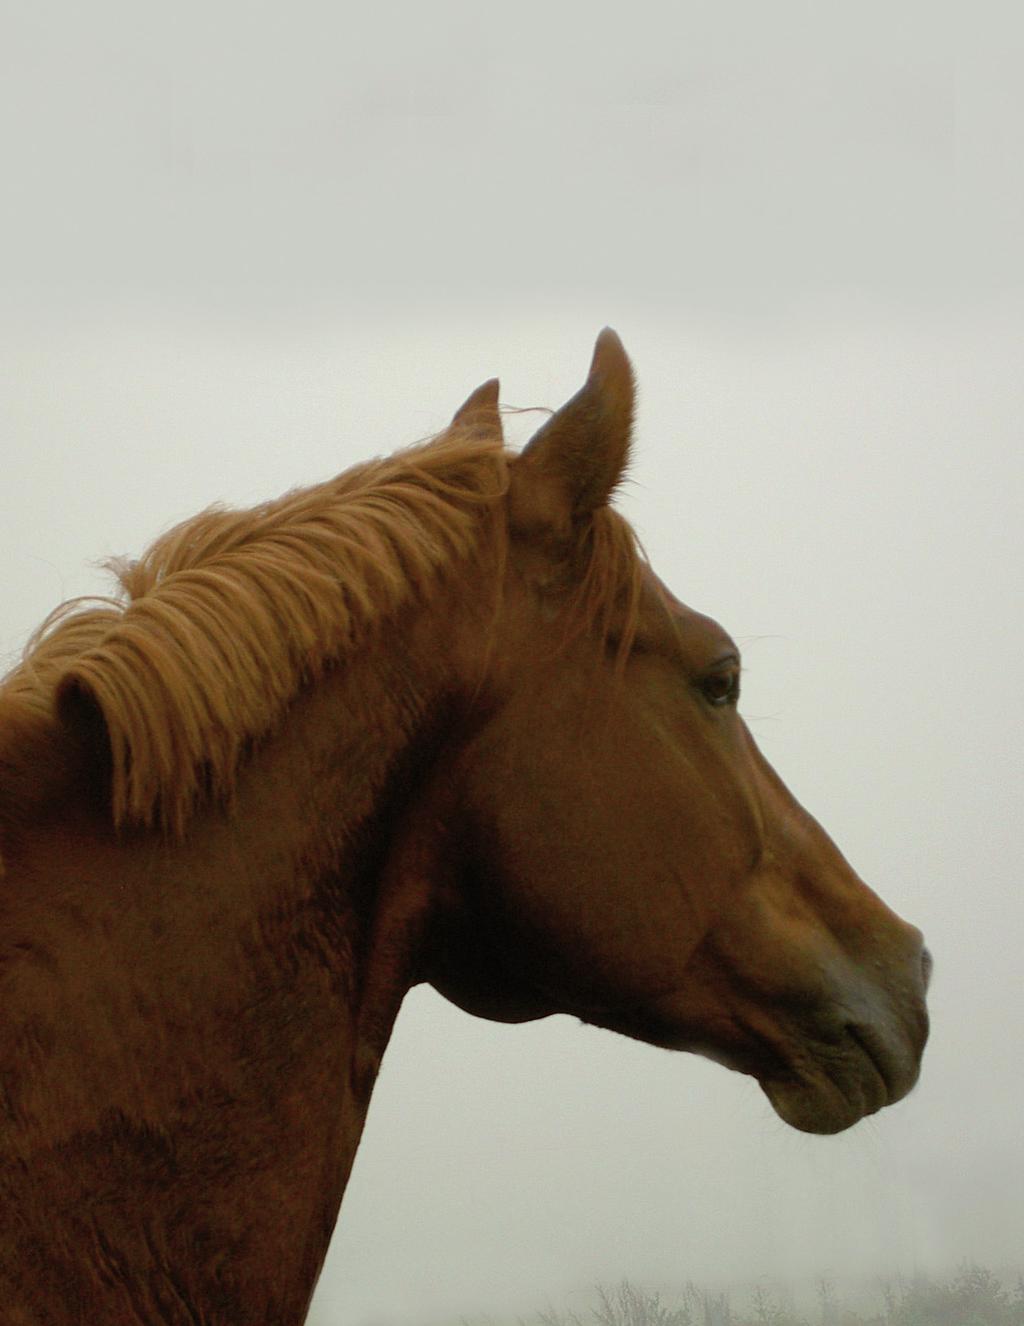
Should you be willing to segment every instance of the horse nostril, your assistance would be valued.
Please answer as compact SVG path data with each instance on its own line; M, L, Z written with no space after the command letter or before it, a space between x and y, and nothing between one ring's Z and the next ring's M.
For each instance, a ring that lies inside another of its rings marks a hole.
M921 967L924 991L927 991L930 981L933 969L933 961L932 956L927 947L923 947L921 953Z

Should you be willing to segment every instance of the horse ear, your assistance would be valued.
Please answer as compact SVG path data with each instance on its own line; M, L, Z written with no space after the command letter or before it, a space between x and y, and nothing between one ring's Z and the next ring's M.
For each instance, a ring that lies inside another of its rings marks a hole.
M474 391L457 411L453 417L451 426L478 433L496 433L503 437L502 423L498 407L499 397L499 379L493 378L485 382Z
M598 336L587 380L581 390L550 418L532 438L514 464L510 492L510 514L513 525L521 528L542 525L564 538L575 523L607 504L626 469L629 457L635 399L633 370L618 335L607 327Z

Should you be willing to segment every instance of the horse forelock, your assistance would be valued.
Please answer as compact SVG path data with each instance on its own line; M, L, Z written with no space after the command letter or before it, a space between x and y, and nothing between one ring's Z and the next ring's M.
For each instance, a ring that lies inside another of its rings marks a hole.
M201 800L230 793L246 747L273 731L300 690L359 646L369 633L469 558L489 532L501 542L504 526L480 516L496 512L508 485L508 457L499 438L455 427L426 444L352 468L338 477L247 510L209 509L167 531L138 561L110 563L122 591L117 598L72 601L54 610L29 642L22 661L0 686L0 710L37 716L47 722L83 695L100 710L110 748L112 819L181 833ZM622 657L636 622L640 558L632 529L617 512L602 510L588 529L582 575L570 619L581 629L595 627L607 636L625 604L626 631L616 625ZM13 761L0 760L9 778Z

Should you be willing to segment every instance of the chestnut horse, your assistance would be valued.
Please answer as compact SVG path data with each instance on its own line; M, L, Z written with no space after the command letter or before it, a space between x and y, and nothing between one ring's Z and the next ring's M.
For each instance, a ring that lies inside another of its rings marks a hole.
M738 711L740 651L720 625L680 604L656 579L609 500L627 465L634 397L631 367L616 335L601 333L587 382L516 457L504 448L494 380L479 388L434 441L247 512L209 511L173 530L121 573L122 595L100 606L68 605L46 623L0 691L0 1303L8 1326L301 1323L325 1255L378 1070L404 992L425 980L466 1010L503 1022L563 1012L658 1045L698 1052L756 1077L779 1116L801 1130L832 1133L908 1093L925 1042L928 959L920 938L866 887L761 756Z

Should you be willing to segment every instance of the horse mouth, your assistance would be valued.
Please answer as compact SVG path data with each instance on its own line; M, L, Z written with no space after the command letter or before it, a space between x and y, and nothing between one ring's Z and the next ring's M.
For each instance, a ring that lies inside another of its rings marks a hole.
M920 1055L889 1043L867 1025L849 1024L836 1044L819 1045L792 1058L786 1071L757 1075L761 1087L778 1116L795 1129L816 1134L835 1134L907 1095L917 1081Z
M909 1034L909 1029L889 1024L884 1031L865 1021L838 1023L799 1028L795 1025L766 1027L762 1019L756 1027L747 1022L740 1032L714 1045L701 1038L680 1046L755 1078L778 1116L792 1127L811 1134L837 1133L906 1096L917 1081L927 1022L923 1010L920 1035Z
M694 1053L756 1079L779 1118L797 1130L817 1134L835 1134L906 1096L916 1083L928 1030L928 1018L923 996L902 1001L856 999L784 1012L751 1005L730 1008L726 1016L704 1022L680 1010L679 1002L672 996L629 1017L593 1016L587 1019L664 1047Z

